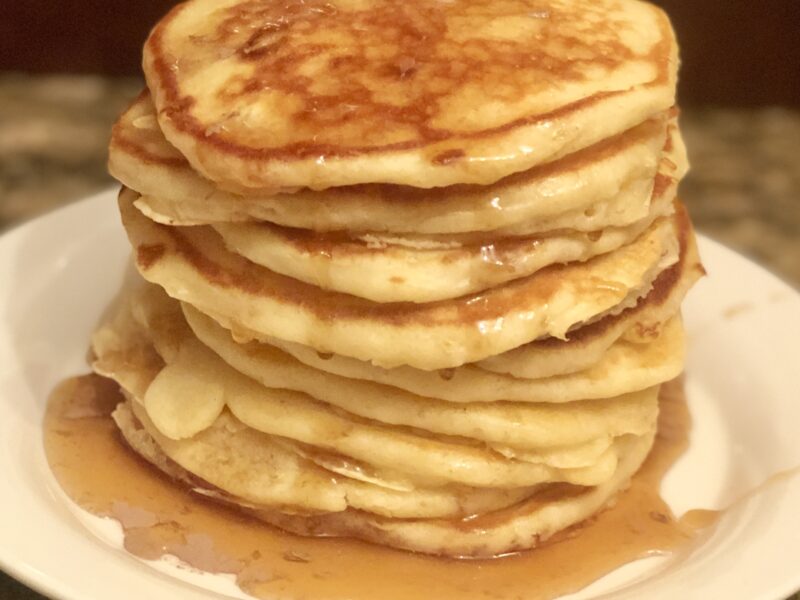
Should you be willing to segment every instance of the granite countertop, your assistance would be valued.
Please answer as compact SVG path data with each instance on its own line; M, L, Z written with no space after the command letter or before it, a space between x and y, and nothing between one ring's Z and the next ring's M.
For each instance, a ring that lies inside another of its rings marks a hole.
M681 193L699 230L754 259L798 287L800 283L800 112L781 108L747 109L706 108L684 110L680 118L694 168L683 184ZM107 140L114 118L143 86L139 79L110 79L93 76L30 76L0 73L0 230L113 185L105 170ZM0 573L0 598L7 600L30 600L42 598Z

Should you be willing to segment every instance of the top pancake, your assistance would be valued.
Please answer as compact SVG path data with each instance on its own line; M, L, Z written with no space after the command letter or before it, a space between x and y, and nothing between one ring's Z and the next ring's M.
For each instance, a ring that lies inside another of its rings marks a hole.
M635 0L487 0L400 3L387 0L292 0L288 2L232 0L193 0L175 7L154 29L144 49L144 70L165 136L201 174L227 189L323 188L379 181L426 188L462 183L486 184L576 151L630 128L673 105L677 48L668 19L658 8Z

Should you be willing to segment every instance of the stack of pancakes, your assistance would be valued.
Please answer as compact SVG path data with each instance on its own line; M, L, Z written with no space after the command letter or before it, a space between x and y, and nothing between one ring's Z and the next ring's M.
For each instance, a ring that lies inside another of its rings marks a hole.
M681 373L684 357L680 302L701 272L689 219L675 197L687 163L673 107L678 53L669 21L658 9L636 0L419 0L415 2L192 0L173 9L153 30L143 51L147 89L118 120L110 146L110 170L124 185L118 202L140 274L149 282L127 292L119 310L94 336L95 370L119 381L128 399L114 415L129 446L174 478L282 528L303 534L348 536L427 553L480 558L525 549L601 510L626 486L651 449L656 431L659 385Z

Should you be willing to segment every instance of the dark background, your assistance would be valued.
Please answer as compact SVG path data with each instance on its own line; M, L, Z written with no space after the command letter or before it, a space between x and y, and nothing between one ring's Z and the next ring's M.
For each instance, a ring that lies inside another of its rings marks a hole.
M686 106L700 105L751 106L773 104L800 106L800 0L657 0L671 16L676 27L682 50L681 101ZM138 73L142 44L151 25L175 3L167 0L89 0L66 2L47 0L7 1L0 10L0 69L34 72L73 72L115 75L134 75Z

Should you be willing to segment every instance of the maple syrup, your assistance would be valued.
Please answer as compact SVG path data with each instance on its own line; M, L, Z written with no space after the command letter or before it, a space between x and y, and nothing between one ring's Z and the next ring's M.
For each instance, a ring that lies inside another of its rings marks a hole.
M52 395L45 418L44 435L47 458L58 482L73 501L95 515L117 519L123 525L125 549L139 557L152 560L169 553L206 572L234 574L240 588L258 598L295 598L337 600L355 600L379 597L386 600L429 598L524 598L528 600L546 600L579 590L622 565L652 554L680 555L695 547L718 519L716 511L691 511L678 520L658 493L662 478L688 446L690 420L680 380L662 386L658 436L650 457L614 506L580 525L567 530L534 550L488 560L455 560L405 552L348 539L299 537L273 528L253 518L199 496L174 483L127 448L109 414L122 398L115 384L94 374L67 380Z

